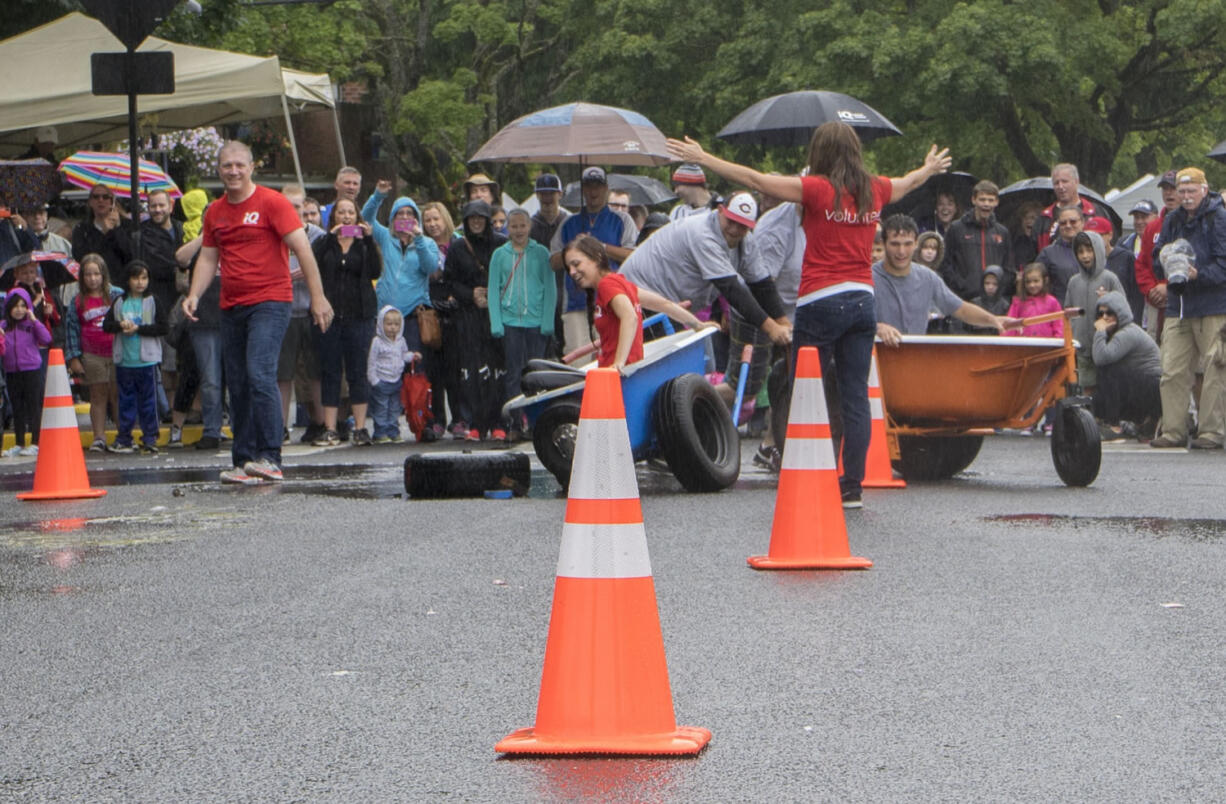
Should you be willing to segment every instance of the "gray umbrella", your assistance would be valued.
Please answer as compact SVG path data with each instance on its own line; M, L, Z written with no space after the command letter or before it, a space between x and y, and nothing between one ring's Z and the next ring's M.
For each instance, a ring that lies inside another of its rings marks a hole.
M826 122L837 121L846 123L854 128L862 141L866 142L879 137L901 135L901 131L882 115L866 103L843 93L824 91L804 90L777 95L757 102L740 113L715 136L735 144L781 146L802 146L808 144L816 127Z
M1226 162L1226 140L1217 144L1207 155L1208 157L1220 162Z
M634 111L586 103L573 103L531 113L508 124L483 145L468 161L548 163L572 163L584 165L661 165L674 161L668 152L665 137L646 117Z
M607 174L610 190L629 193L631 205L651 206L677 200L677 197L663 182L648 176L625 174ZM580 182L569 182L560 204L564 206L577 209L582 203L580 188Z

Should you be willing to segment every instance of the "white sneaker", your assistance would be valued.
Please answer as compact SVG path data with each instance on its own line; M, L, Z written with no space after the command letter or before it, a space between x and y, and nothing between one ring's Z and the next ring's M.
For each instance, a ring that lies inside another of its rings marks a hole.
M281 469L274 463L266 459L262 459L257 461L248 461L243 468L247 475L271 481L279 481L283 480L283 475Z
M220 480L224 483L248 485L255 485L264 482L262 478L255 476L248 475L242 467L233 467L233 468L225 470L220 473Z
M38 455L39 449L38 445L30 445L20 450L19 455L23 457L30 457Z
M17 457L20 455L23 448L16 445L6 450L4 450L2 454L6 457Z

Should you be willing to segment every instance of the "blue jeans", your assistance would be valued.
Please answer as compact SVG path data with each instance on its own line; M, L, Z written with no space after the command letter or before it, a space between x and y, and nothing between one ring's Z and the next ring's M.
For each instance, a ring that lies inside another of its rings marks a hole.
M373 422L373 437L399 437L399 418L403 410L400 399L401 383L382 381L370 387L368 412Z
M844 474L840 481L842 492L857 492L861 489L871 428L871 417L867 392L867 383L876 331L875 301L871 292L851 291L816 300L797 308L793 336L793 367L798 349L803 346L818 346L823 368L824 383L829 390L832 375L837 385L838 405L829 411L833 431L839 418L842 426L842 451Z
M221 310L221 336L225 373L231 401L231 421L233 432L232 463L239 467L252 460L267 460L279 466L284 425L276 373L282 339L288 327L291 305L287 302L263 302L254 305L233 307Z
M115 369L118 394L118 425L115 443L121 445L130 445L132 441L132 430L139 416L142 433L142 443L151 446L155 445L159 434L159 422L156 390L158 375L157 366L129 367L116 365Z
M220 329L210 328L193 328L189 331L198 369L204 437L220 438L223 414L223 366Z

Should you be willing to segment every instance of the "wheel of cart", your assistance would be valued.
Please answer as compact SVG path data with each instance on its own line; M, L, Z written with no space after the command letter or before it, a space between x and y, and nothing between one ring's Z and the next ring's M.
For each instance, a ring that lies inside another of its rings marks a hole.
M1101 462L1101 443L1097 424L1077 383L1074 344L1067 319L1063 338L905 335L899 348L882 347L877 350L878 365L888 418L888 436L897 440L897 467L908 480L926 481L947 478L968 467L977 456L984 437L1000 429L1032 428L1053 405L1052 461L1061 480L1069 486L1088 486L1097 477ZM1023 320L1024 326L1083 314L1077 307L1065 311Z
M740 474L740 438L726 406L702 376L706 358L706 342L715 329L679 332L644 343L644 359L626 368L622 378L622 392L632 452L636 461L662 456L681 485L690 492L716 491L732 485ZM524 413L533 429L533 447L541 463L567 489L574 452L585 373L593 366L576 367L544 361L530 361L522 381L524 394L505 403L504 415ZM659 316L645 320L645 327L658 322Z

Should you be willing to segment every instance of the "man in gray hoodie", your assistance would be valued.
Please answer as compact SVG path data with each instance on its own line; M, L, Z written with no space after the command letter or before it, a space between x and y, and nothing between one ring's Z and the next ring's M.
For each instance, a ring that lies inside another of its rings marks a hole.
M1162 411L1159 384L1161 376L1161 359L1158 345L1134 321L1130 306L1124 294L1119 291L1110 291L1097 300L1093 322L1094 332L1091 351L1098 377L1098 388L1094 400L1094 412L1102 420L1113 426L1113 431L1105 436L1123 436L1127 431L1119 426L1122 421L1137 424L1137 435L1142 440L1150 440Z
M1078 382L1089 393L1097 384L1095 368L1090 352L1094 331L1094 322L1089 311L1094 310L1100 296L1106 292L1117 291L1123 292L1123 287L1118 278L1106 268L1106 248L1101 236L1094 232L1080 232L1073 238L1072 247L1079 266L1077 274L1070 278L1063 306L1083 308L1086 312L1082 317L1072 319L1073 337L1078 342L1077 359Z

